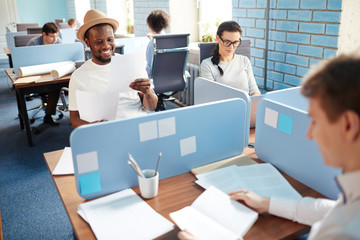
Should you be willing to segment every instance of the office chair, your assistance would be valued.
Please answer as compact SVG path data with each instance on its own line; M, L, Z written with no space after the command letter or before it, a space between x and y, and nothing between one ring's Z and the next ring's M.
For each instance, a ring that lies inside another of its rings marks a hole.
M16 26L17 32L26 31L27 31L27 28L32 27L39 27L39 23L16 23Z
M28 43L32 38L37 37L42 35L40 34L28 34L26 35L14 35L14 39L15 47L22 47L27 46Z
M42 34L42 27L30 27L28 28L27 29L27 34Z
M59 106L57 110L60 111L62 116L64 116L63 112L64 113L69 111L68 106L68 104L66 100L66 95L68 95L69 89L66 87L62 87L60 91L60 98L62 105ZM86 62L84 61L78 61L76 62L75 63L75 68L77 69Z
M154 36L152 41L154 42L153 57L151 67L151 72L150 77L153 82L155 92L158 97L158 105L156 111L166 110L164 100L169 98L177 92L184 91L187 86L187 79L188 75L185 70L189 53L188 43L189 44L189 34L160 34Z
M212 42L210 43L199 43L198 45L200 49L200 53L199 57L200 63L199 61L200 65L202 61L203 60L211 56L212 56L217 44L216 42ZM241 45L237 47L237 48L235 51L236 54L247 56L250 60L250 40L242 40Z
M55 24L59 26L60 23L64 23L65 21L65 19L55 19Z

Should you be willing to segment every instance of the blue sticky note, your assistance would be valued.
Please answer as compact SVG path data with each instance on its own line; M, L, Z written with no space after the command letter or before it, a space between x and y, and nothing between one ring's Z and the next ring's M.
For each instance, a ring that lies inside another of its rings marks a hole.
M285 114L281 113L279 113L278 124L278 130L279 130L290 135L292 134L293 120L293 118Z
M84 195L96 192L101 190L101 187L100 176L99 172L92 172L94 173L84 174L79 176L80 189L81 195Z

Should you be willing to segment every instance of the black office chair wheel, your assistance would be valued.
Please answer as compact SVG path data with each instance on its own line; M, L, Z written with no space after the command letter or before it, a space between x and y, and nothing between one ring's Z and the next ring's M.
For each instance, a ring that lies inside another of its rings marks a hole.
M33 118L30 119L30 124L33 124L35 121L35 119Z
M40 131L38 127L32 127L31 129L34 134L36 135L40 134Z
M60 119L62 119L64 115L61 113L58 115L59 120Z

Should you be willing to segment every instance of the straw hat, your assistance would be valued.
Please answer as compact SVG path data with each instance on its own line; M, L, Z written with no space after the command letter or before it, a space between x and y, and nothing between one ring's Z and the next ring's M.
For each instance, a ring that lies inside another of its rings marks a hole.
M118 23L115 19L109 18L102 12L98 10L94 9L92 9L87 12L84 18L84 24L78 29L77 34L77 38L82 41L84 41L84 36L87 30L94 26L98 24L107 23L111 25L112 25L114 33L115 33L118 28L119 24Z

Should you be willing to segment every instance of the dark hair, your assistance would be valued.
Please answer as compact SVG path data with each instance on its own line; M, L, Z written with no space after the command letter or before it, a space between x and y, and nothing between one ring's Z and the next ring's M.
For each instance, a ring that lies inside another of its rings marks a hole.
M164 29L168 28L170 21L170 16L168 13L161 9L156 9L151 12L147 18L147 23L148 25L154 32L159 33Z
M326 114L330 122L335 122L342 113L348 110L355 111L360 118L360 54L347 55L343 54L331 59L323 62L309 72L305 77L303 82L301 91L304 96L309 97L318 97L322 100L320 103Z
M222 23L221 23L218 28L217 31L217 35L221 37L223 32L225 31L232 32L238 32L242 35L242 31L240 26L237 22L233 21L226 21ZM223 71L219 65L220 61L219 46L218 43L214 51L213 56L211 59L212 63L217 66L220 72L220 75L223 76Z
M47 36L50 33L57 33L59 32L59 28L58 27L55 23L51 22L47 22L49 23L45 23L42 28L42 32L44 32Z
M101 23L96 25L95 25L91 27L88 29L87 30L84 35L84 39L89 39L89 30L95 27L100 27L100 28L105 26L108 25L112 27L113 29L113 26L111 24L107 23Z

